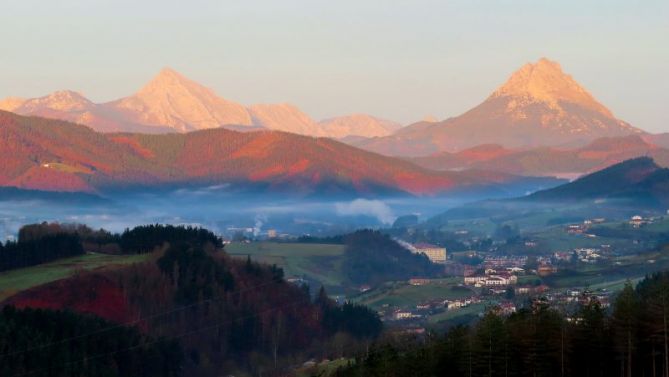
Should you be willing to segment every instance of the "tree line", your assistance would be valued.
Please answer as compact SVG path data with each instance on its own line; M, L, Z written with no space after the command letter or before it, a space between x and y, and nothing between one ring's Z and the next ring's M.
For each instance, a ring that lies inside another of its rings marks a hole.
M206 248L222 248L222 239L210 231L202 228L187 226L179 226L156 224L138 226L132 229L127 229L119 234L112 233L103 229L95 230L84 225L52 223L44 223L24 225L19 231L17 241L9 241L4 244L0 243L0 271L32 266L53 261L64 258L82 255L87 251L115 254L128 254L149 253L168 244L185 243L192 245L199 245Z
M669 377L669 339L668 334L669 300L669 271L648 276L634 288L629 282L619 294L610 309L604 308L597 300L584 297L576 313L565 314L550 308L546 301L538 300L506 318L491 310L474 326L460 326L452 328L444 335L429 335L425 341L401 339L393 339L380 343L365 357L359 358L355 364L337 372L338 376L525 376L539 377L590 376L636 376Z
M0 243L0 271L4 271L19 268L26 267L49 262L63 258L76 256L84 254L84 250L80 240L77 234L59 233L57 234L50 234L34 239L20 239L17 241L9 241L4 244Z

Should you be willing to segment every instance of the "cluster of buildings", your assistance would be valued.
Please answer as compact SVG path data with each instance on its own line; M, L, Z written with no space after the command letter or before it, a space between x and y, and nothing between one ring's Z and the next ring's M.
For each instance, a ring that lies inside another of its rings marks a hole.
M412 313L411 311L398 309L393 312L393 319L396 320L406 320L411 319L422 318L423 316L419 314Z
M607 291L601 291L594 292L586 289L584 290L572 288L567 290L553 291L542 295L542 300L553 308L567 312L573 312L573 308L579 305L585 305L597 301L602 308L608 308L611 304L611 292Z
M479 287L504 287L518 284L518 275L525 275L525 269L524 267L527 262L527 256L486 256L480 266L466 266L463 273L464 277L464 284Z
M508 256L486 256L483 261L483 265L484 265L486 269L492 268L493 269L506 268L510 268L515 267L520 268L524 267L527 262L528 256L516 256L510 255Z
M587 263L596 263L602 260L603 256L601 250L596 248L580 248L574 250L575 255L580 262Z
M479 303L482 301L477 297L473 296L466 298L462 299L448 300L444 302L444 306L445 306L447 310L451 311L470 306L470 305Z
M481 303L481 299L476 296L470 296L472 297L448 300L433 300L420 303L415 306L415 308L400 308L392 310L386 318L391 320L400 321L406 321L420 319L428 317L433 314L443 312L444 310L451 311L456 310ZM379 313L383 315L387 313Z
M552 258L557 262L571 262L576 261L593 264L606 260L609 255L610 257L610 245L605 244L598 248L577 248L567 252L555 251Z
M476 287L494 287L514 285L517 284L518 280L517 276L512 274L506 273L498 273L494 272L489 274L464 277L464 283L467 285L472 285Z
M579 235L583 235L589 237L597 237L593 234L588 233L592 225L601 224L606 222L606 218L594 218L585 220L581 223L567 225L565 231L570 234Z

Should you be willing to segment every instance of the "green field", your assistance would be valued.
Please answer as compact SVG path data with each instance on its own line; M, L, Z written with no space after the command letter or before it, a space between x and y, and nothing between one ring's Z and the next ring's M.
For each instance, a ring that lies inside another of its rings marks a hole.
M237 257L243 257L250 256L252 260L270 264L275 264L284 269L285 277L299 277L315 281L329 288L342 289L346 284L346 279L342 272L341 266L344 249L344 245L320 244L292 243L260 242L252 243L232 243L225 247L226 252Z
M435 300L450 300L468 297L474 294L470 288L459 285L462 279L458 277L454 278L434 279L429 284L417 286L411 285L405 282L400 282L388 283L358 296L354 298L355 302L368 306L377 310L381 309L385 305L402 308L413 308L418 304L423 302Z
M80 256L58 260L58 261L30 267L18 269L0 273L0 301L1 301L23 290L43 284L69 277L78 270L92 270L100 268L105 268L109 266L129 264L146 260L151 254L125 255L120 255L94 254L93 253Z
M665 251L659 252L648 252L636 255L630 255L619 257L615 259L616 264L597 264L580 266L577 270L560 271L556 274L547 277L542 280L550 286L557 288L579 287L606 288L610 290L616 290L622 287L627 280L635 281L650 273L669 269L669 252ZM649 263L648 260L654 260L654 263Z
M309 377L314 376L325 377L334 376L339 368L345 367L355 362L355 359L346 359L342 358L327 362L321 363L313 367L307 368L305 367L299 368L295 371L297 377Z
M428 322L431 324L437 324L451 321L455 323L467 323L468 319L477 317L479 313L485 312L486 308L491 303L482 302L480 303L473 304L466 307L453 310L449 310L429 317Z

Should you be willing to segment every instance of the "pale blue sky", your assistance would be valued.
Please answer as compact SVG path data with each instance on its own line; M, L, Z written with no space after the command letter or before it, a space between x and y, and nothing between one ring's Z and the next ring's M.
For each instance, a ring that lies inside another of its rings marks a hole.
M669 0L632 1L602 0L517 1L339 0L206 1L52 0L0 0L0 97L13 96L36 97L58 89L76 89L98 103L131 94L166 65L210 87L224 97L242 103L293 102L316 119L362 111L408 124L431 114L441 119L459 114L477 104L521 65L544 56L556 60L620 118L648 131L669 131Z

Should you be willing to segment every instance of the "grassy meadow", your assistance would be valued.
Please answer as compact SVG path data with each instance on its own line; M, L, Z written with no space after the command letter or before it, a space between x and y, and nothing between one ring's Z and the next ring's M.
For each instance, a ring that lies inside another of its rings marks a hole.
M0 301L5 299L21 291L40 285L69 277L77 271L84 270L92 270L102 268L106 268L117 265L122 265L140 262L147 259L152 254L122 255L114 255L89 253L85 255L64 259L49 263L2 272L0 272Z

